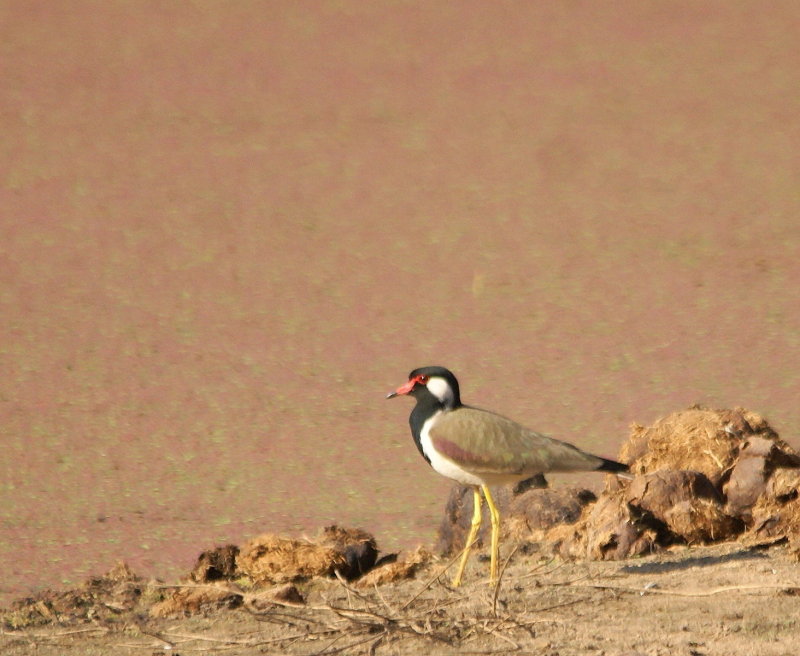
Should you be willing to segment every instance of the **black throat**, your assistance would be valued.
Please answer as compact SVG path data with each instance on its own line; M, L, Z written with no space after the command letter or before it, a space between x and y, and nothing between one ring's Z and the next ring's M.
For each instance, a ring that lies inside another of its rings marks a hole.
M421 432L424 426L425 422L438 412L452 410L456 406L450 407L447 406L435 396L423 388L419 393L415 394L416 398L416 404L411 413L409 419L409 423L414 442L418 450L430 465L430 460L423 450L421 442Z

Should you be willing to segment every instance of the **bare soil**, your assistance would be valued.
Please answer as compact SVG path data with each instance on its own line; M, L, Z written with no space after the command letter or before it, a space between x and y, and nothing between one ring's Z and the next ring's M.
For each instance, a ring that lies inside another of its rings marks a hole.
M514 553L497 588L485 579L487 563L474 563L462 588L454 590L447 585L442 563L431 564L414 579L370 589L357 589L339 580L319 578L299 587L304 602L273 600L268 590L244 593L242 605L232 609L215 609L183 619L153 619L141 603L134 611L105 610L86 623L68 622L1 632L0 647L5 655L56 654L160 653L415 654L486 654L514 652L566 656L587 654L716 656L787 656L795 653L800 609L800 580L796 560L784 547L744 548L736 543L703 548L676 548L660 555L617 562L564 563ZM220 587L207 585L216 595ZM185 584L195 590L203 585Z

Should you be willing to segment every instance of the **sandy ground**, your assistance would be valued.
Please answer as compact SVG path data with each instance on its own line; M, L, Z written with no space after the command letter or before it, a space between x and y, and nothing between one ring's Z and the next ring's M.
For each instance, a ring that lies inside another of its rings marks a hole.
M766 415L785 440L798 446L800 223L800 10L796 2L621 3L326 3L30 2L0 2L0 564L0 605L42 587L73 585L123 559L148 576L175 577L205 548L269 531L299 534L333 522L361 526L378 535L386 551L432 541L449 486L419 458L406 431L407 404L382 400L416 365L444 364L460 375L465 401L498 410L533 427L613 458L633 421L644 423L698 401L717 407L744 406ZM537 617L535 649L564 654L631 649L649 653L788 653L780 638L791 634L795 600L778 589L738 590L725 608L719 595L699 598L528 583L503 612ZM758 557L651 573L665 589L707 589L755 580L793 582L793 566ZM641 576L603 565L591 570L636 588ZM496 631L514 642L527 640L525 630L504 625ZM505 639L483 636L478 649L502 649ZM28 643L4 636L7 648L23 654ZM233 628L261 629L254 618L240 617ZM567 567L553 574L555 583L581 574ZM117 633L86 639L126 643ZM324 649L301 641L298 651Z
M155 620L128 612L108 621L2 632L0 643L4 654L56 654L159 653L416 654L486 654L514 652L566 656L586 655L785 656L796 653L796 636L800 614L800 578L796 563L779 547L768 551L731 544L709 548L681 549L653 557L613 563L559 563L514 556L497 589L485 580L486 563L474 565L463 587L454 591L434 576L443 569L440 563L420 573L416 580L360 591L333 580L319 580L302 587L306 605L258 605L256 593L245 607L182 620Z

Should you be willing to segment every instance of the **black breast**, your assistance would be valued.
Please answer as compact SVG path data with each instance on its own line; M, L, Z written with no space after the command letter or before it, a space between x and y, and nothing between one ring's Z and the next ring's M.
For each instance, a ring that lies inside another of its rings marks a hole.
M421 443L421 432L425 422L437 412L442 409L442 405L436 398L431 395L427 395L417 400L417 403L411 413L409 420L412 436L417 449L430 465L430 459L423 451Z

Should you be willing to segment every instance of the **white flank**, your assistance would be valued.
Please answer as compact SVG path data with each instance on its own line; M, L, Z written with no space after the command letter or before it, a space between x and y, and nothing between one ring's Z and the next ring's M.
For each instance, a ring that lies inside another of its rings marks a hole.
M442 413L441 409L435 414L425 421L420 434L420 440L423 452L429 460L433 469L444 476L455 480L465 485L480 485L484 484L484 480L464 470L454 462L441 454L434 448L429 433L430 430L435 423L437 419ZM441 380L450 389L446 382L441 379L436 378L430 380L427 387L430 391L431 383L435 380Z

